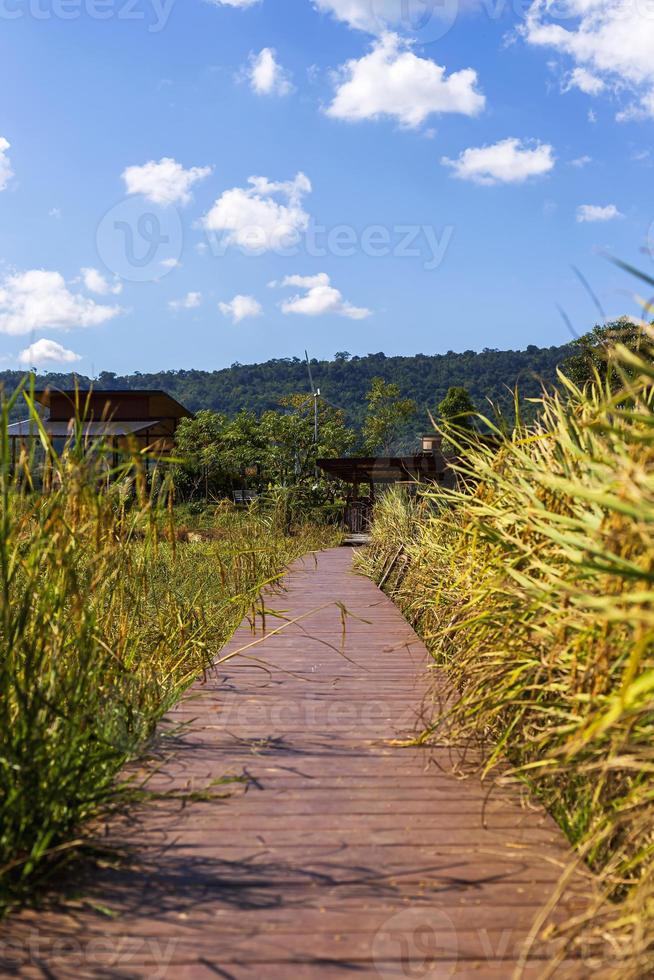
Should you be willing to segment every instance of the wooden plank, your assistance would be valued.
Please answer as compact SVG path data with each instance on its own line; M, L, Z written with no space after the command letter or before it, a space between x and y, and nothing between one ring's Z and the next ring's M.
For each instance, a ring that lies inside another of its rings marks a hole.
M353 973L360 977L510 978L538 911L554 890L571 856L561 833L548 815L513 784L481 782L474 774L481 755L444 745L400 747L391 743L400 735L411 735L451 694L444 676L430 669L426 649L392 603L367 580L350 572L351 552L342 547L296 564L286 580L286 591L268 595L267 604L281 613L266 616L266 631L243 623L219 658L241 651L194 687L161 726L150 764L149 788L163 796L98 829L98 836L124 856L115 866L96 867L75 883L74 901L39 912L25 911L0 928L0 970L24 977L145 977L325 978ZM592 887L588 874L574 874L550 920L555 924L578 912ZM247 776L245 783L225 788L231 798L190 802L185 797L227 774ZM555 947L536 947L525 977L536 976ZM583 963L567 962L557 968L557 977L587 976Z

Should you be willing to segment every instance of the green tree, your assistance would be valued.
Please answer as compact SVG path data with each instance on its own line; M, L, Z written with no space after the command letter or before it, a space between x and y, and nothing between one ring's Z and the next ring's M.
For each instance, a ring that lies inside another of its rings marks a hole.
M296 394L280 399L284 412L274 411L265 412L261 418L261 425L268 441L265 468L272 482L277 485L287 486L314 478L317 458L344 455L353 445L357 436L346 426L344 412L332 407L322 399L318 399L318 443L315 442L314 399L312 395Z
M178 488L183 492L192 496L202 490L206 499L222 481L223 473L223 465L221 457L222 436L226 423L225 416L210 410L202 410L193 418L185 418L180 421L175 437L177 453L182 459L175 472L175 481Z
M261 489L269 485L291 487L315 480L316 458L341 455L351 449L356 439L355 433L346 426L344 413L320 399L318 403L318 443L315 442L314 400L312 395L291 395L281 399L281 410L268 410L259 419L253 412L241 411L232 420L210 410L199 411L195 418L182 420L178 428L176 439L177 452L182 460L175 473L177 488L186 495L193 496L200 492L206 497L223 494L244 485Z
M232 485L250 484L254 481L260 483L264 478L265 461L268 450L268 440L260 421L253 412L242 410L224 426L220 436L220 466L224 475L230 480Z
M474 417L477 410L467 389L461 386L449 387L447 394L439 404L438 408L439 416L444 423L464 429L471 430L475 428Z
M364 451L372 455L389 455L400 450L399 442L406 433L407 426L416 414L417 408L415 401L402 397L401 390L398 384L388 382L380 377L373 377L370 389L365 397L368 404L367 414L362 429Z
M647 350L651 345L641 328L627 317L622 317L603 325L596 325L592 331L575 340L572 344L572 353L562 364L563 373L579 387L583 387L599 378L604 385L608 381L612 389L620 389L623 385L624 364L620 367L622 373L617 372L614 365L613 352L616 344L620 344L635 352L640 351L644 346Z
M476 412L476 408L467 389L461 386L454 386L449 388L447 394L439 404L438 409L439 416L446 435L442 447L445 452L455 452L459 448L457 443L466 441L476 430L474 418ZM446 438L449 431L451 438Z

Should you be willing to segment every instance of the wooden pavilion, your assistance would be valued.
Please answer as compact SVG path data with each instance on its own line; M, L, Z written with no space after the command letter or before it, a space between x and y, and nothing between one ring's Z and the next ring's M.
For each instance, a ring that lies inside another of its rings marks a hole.
M430 484L453 486L455 478L450 465L452 458L443 454L441 437L433 432L422 437L421 450L413 455L390 457L357 457L325 458L317 460L318 467L330 477L347 483L352 487L347 496L344 520L345 527L354 534L365 532L369 526L375 499L388 486L403 485L410 492L415 492L420 485ZM370 489L367 495L362 493L362 484Z

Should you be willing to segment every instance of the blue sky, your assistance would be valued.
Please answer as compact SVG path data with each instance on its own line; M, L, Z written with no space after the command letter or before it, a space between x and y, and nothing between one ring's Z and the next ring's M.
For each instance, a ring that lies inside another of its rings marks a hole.
M602 248L647 268L653 261L643 253L653 221L654 14L636 0L568 0L565 10L500 0L445 0L254 0L0 0L0 352L4 367L73 368L82 372L209 368L295 355L332 356L335 351L408 353L557 344L569 339L557 303L581 333L597 319L594 305L570 268L576 264L591 283L609 316L636 311L631 282L598 254Z

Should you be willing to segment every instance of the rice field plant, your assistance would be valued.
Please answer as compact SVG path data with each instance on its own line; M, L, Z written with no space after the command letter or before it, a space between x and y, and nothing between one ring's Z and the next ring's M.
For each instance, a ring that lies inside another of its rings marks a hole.
M0 403L0 914L34 894L83 843L85 823L122 796L121 768L142 751L161 716L212 662L243 616L256 607L263 587L277 582L289 560L332 542L334 531L308 525L282 529L273 515L262 511L238 513L229 505L215 508L208 533L178 541L170 486L165 475L148 479L143 455L127 453L112 469L112 455L85 443L80 425L64 451L57 454L40 424L29 390ZM13 466L8 434L9 418L16 398L24 399L37 437L19 450Z
M610 386L599 377L581 390L561 375L559 393L545 393L538 405L538 422L505 432L486 419L496 438L492 446L448 432L461 451L458 490L422 494L417 500L392 491L377 505L370 548L358 557L358 567L384 585L426 641L436 663L450 675L453 708L435 714L422 739L446 735L481 746L484 774L508 762L511 776L527 782L555 816L583 860L594 870L600 889L598 900L564 930L564 951L583 953L590 968L598 965L623 978L645 977L654 974L654 357L652 329L644 326L646 342L637 354L618 344L609 356L623 384ZM555 975L558 962L552 962L545 975Z

